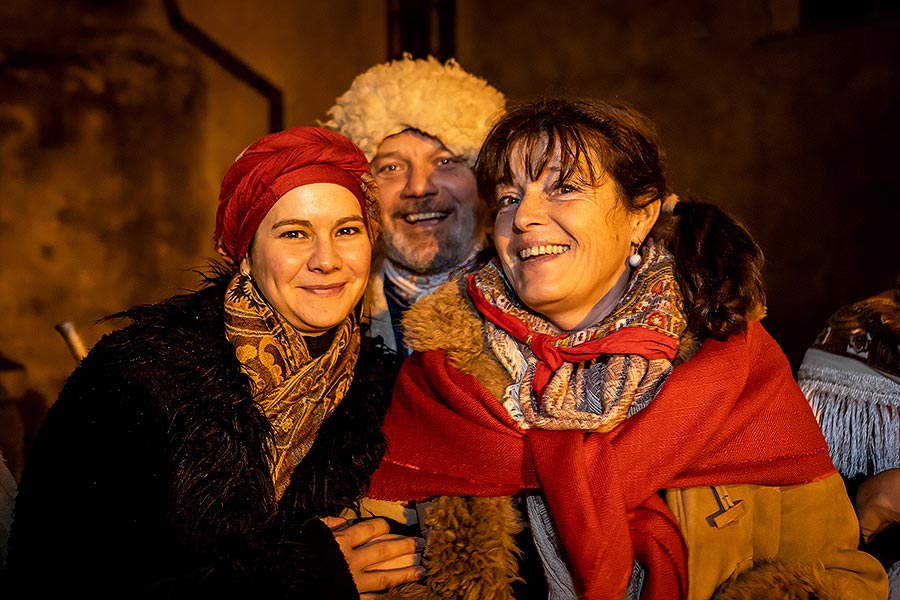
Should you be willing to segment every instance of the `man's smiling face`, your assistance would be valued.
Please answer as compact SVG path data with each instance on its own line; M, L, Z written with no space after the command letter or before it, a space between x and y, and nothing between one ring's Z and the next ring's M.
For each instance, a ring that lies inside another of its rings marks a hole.
M446 271L464 262L484 238L481 222L481 208L474 175L464 158L454 155L438 140L415 130L408 130L384 139L371 163L381 194L382 233L388 259L420 275Z

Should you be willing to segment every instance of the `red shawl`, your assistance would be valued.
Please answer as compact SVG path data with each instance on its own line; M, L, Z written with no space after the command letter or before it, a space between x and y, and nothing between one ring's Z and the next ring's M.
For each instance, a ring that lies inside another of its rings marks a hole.
M498 400L472 377L453 368L442 351L416 352L404 363L383 428L388 438L388 452L373 479L369 496L391 500L422 499L440 495L479 496L513 495L524 489L542 489L580 592L589 600L622 598L635 559L648 569L644 597L656 599L683 598L687 595L686 549L673 515L657 492L663 489L719 484L791 485L819 480L835 472L822 434L780 348L759 323L753 323L745 336L735 336L724 342L707 340L695 357L676 368L650 405L609 433L519 429Z

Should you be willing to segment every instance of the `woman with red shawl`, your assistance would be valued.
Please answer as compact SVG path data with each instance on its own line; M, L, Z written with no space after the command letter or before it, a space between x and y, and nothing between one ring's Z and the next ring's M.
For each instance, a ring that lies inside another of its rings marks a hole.
M267 598L356 599L422 576L417 557L421 539L391 535L383 518L349 522L340 517L354 511L385 448L379 429L396 371L396 358L361 335L361 302L369 274L373 243L379 232L378 197L365 155L344 136L319 128L299 127L266 136L248 147L226 172L219 197L215 238L225 262L218 265L200 290L122 313L133 322L99 341L71 375L34 441L18 491L2 593L3 598L80 596L104 598Z
M415 352L404 364L385 423L389 451L373 479L371 495L387 500L416 499L427 541L423 562L428 569L427 581L406 593L423 597L507 598L528 596L534 574L519 568L523 526L530 530L549 598L627 599L834 598L881 599L886 593L885 572L871 556L857 551L858 523L819 429L779 347L758 322L765 310L760 273L762 254L745 229L712 205L678 201L668 191L652 124L631 108L596 102L542 100L513 108L490 132L475 166L480 191L494 209L496 259L464 281L447 284L415 305L404 319L404 331Z

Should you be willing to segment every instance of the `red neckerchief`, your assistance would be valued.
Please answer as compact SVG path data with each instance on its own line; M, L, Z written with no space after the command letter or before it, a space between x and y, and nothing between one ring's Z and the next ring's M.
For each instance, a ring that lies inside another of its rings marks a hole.
M752 323L747 333L722 342L707 340L695 357L675 369L652 403L609 433L519 429L501 404L475 378L452 367L441 350L414 354L404 363L384 425L389 450L373 478L369 496L391 500L422 499L441 495L500 496L540 488L546 499L580 593L589 600L621 600L635 559L649 570L644 595L655 600L687 597L686 550L674 517L657 492L662 489L721 484L791 485L819 480L835 472L823 436L780 348L759 323Z
M565 362L580 362L593 359L603 354L637 354L649 360L664 358L670 361L675 357L677 350L677 340L659 332L637 327L628 327L599 338L572 346L557 345L561 341L570 337L571 333L563 333L553 336L535 331L524 321L503 311L488 301L477 287L474 274L468 274L466 291L480 314L520 342L528 345L538 360L532 380L532 387L539 401L554 372Z

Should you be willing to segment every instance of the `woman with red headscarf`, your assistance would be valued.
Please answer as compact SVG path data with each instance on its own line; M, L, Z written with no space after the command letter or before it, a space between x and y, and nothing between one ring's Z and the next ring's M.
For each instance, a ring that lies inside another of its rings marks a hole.
M361 334L361 301L369 273L372 245L379 232L377 194L365 155L345 137L319 128L300 127L264 137L246 149L225 174L220 194L214 239L226 262L215 266L201 290L121 313L133 323L101 339L70 377L35 440L19 489L4 584L9 593L39 597L80 592L99 597L212 597L214 593L252 597L357 598L421 576L417 553L422 540L390 534L384 519L349 522L338 516L352 513L385 449L380 427L396 368L396 359Z

